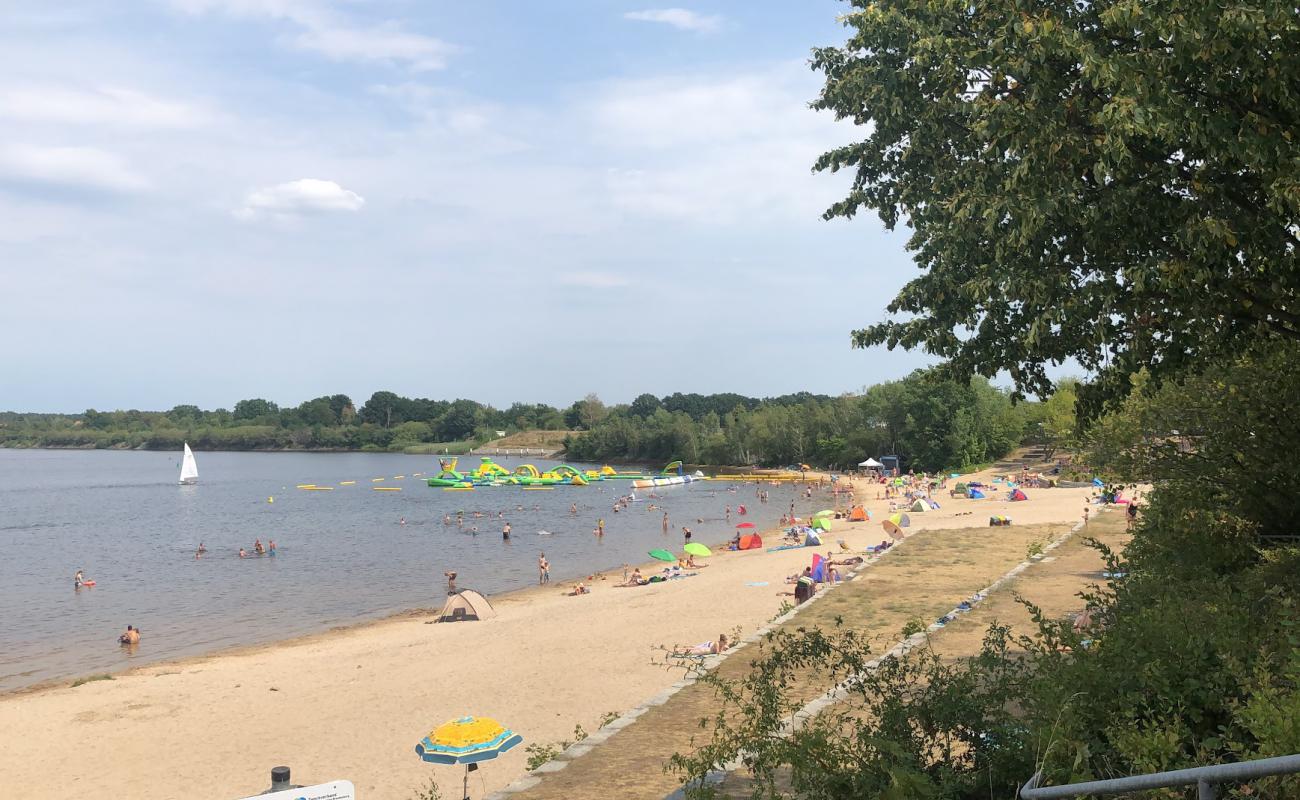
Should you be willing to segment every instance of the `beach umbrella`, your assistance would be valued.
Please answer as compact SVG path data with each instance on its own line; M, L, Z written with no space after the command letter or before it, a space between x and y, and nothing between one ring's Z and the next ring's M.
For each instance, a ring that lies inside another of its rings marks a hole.
M648 552L648 555L655 559L666 562L673 563L677 561L677 557L671 552L661 549L655 549Z
M814 519L824 517L833 517L835 513L832 509L826 509L825 510L819 511L815 514L813 516Z
M901 528L891 519L882 520L882 527L887 534L893 537L901 535Z
M751 522L743 522L734 526L738 529L750 529L755 527L755 524Z
M826 517L817 517L812 520L811 527L814 529L828 531L832 528L831 520Z
M417 744L415 750L424 761L440 764L466 764L462 797L468 797L468 772L477 769L477 762L493 759L522 742L522 737L491 718L468 716L449 721L437 727Z
M692 542L686 544L684 547L684 551L689 554L703 557L707 557L713 554L708 547L700 543Z

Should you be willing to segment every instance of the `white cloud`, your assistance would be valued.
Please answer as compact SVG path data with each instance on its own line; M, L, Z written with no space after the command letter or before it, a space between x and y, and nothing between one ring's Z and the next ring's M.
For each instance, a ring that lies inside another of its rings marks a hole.
M697 32L710 32L715 31L721 27L723 19L720 15L703 15L683 8L668 8L664 9L650 9L625 13L624 17L628 20L660 23L669 25L678 29Z
M397 22L389 21L373 25L358 25L332 12L321 3L310 0L169 0L172 6L184 12L196 15L215 12L237 17L279 20L293 25L300 30L286 40L299 49L315 52L337 61L388 62L403 65L415 71L435 70L445 67L447 57L456 52L458 48L437 38L404 30Z
M113 153L93 147L58 147L23 145L10 145L0 149L0 181L41 184L56 187L127 193L140 191L148 187L148 181L142 176L130 169L120 157Z
M809 110L806 100L816 93L816 78L799 64L786 63L758 72L725 75L699 74L610 82L591 92L590 123L613 162L604 175L604 188L616 208L643 216L674 218L699 224L753 221L814 221L842 188L830 177L810 175L811 166L819 154L840 142L846 134L829 116Z
M606 289L625 287L629 284L629 280L622 276L610 273L591 271L579 271L560 274L558 279L561 284L585 288Z
M59 124L84 124L146 128L192 128L204 122L209 115L195 107L162 99L131 89L109 86L91 88L45 85L0 87L0 117L30 122L47 122Z
M386 61L403 63L416 71L440 69L446 66L446 58L456 50L453 46L431 37L405 32L391 23L365 29L336 26L311 27L291 39L298 48L317 52L337 61Z
M354 212L360 210L366 201L362 196L344 188L334 181L305 178L255 190L247 196L242 206L234 212L240 219L253 219L261 217L280 218L292 217L315 213L345 211Z

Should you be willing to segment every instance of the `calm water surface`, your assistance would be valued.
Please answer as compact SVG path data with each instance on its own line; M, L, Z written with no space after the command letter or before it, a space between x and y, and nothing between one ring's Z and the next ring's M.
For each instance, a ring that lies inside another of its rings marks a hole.
M796 489L771 486L769 504L758 504L754 487L711 482L659 489L657 498L634 504L629 512L611 513L613 499L631 488L619 481L536 492L501 486L454 493L428 487L413 472L438 472L436 458L388 454L197 453L201 483L178 487L179 452L0 450L0 692L48 680L115 670L142 663L280 639L412 608L440 605L445 593L444 569L456 569L459 585L491 594L535 584L537 554L545 549L555 582L626 563L645 562L647 549L664 546L680 551L680 524L691 525L699 542L718 542L730 537L738 503L750 509L748 519L763 528L776 522L789 505ZM501 540L501 520L478 519L479 536L443 524L443 516L458 511L504 511L514 530L511 542ZM258 538L277 541L277 557L239 559L236 552ZM116 637L129 623L143 629L143 644L132 654L117 646ZM674 530L666 537L661 533L661 513L646 511L651 501L668 510ZM74 592L73 575L79 568L99 585ZM313 492L294 489L304 483L335 486L334 492ZM607 535L599 541L591 533L598 518L605 518ZM372 492L375 486L402 486L402 492ZM511 469L525 460L502 458L496 461ZM200 540L209 551L201 560L193 557ZM556 462L528 459L541 469ZM734 510L730 524L723 517L727 504Z

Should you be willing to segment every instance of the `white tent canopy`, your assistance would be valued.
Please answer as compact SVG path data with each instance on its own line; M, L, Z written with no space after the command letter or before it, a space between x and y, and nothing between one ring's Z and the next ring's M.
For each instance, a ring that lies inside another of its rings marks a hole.
M873 458L868 458L867 460L860 462L858 466L862 467L875 468L883 468L883 464L877 461Z

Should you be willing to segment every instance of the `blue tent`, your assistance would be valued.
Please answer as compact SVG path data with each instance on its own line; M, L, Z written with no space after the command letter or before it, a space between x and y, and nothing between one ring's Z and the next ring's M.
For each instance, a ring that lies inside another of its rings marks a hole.
M977 489L971 489L969 493L970 499L984 499L985 495Z
M1094 487L1100 488L1104 487L1104 483L1101 479L1097 478L1093 478L1092 483Z

